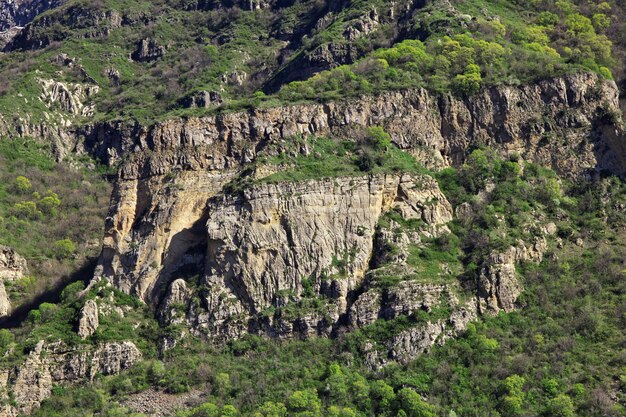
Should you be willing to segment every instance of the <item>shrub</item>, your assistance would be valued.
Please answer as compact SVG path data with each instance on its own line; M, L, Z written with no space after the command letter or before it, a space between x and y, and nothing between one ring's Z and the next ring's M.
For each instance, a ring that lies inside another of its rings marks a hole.
M51 191L48 191L47 195L38 201L37 205L42 212L46 215L52 217L57 214L57 208L61 205L61 201L57 194Z
M52 250L55 257L59 259L69 258L71 256L75 253L77 248L75 243L69 239L64 239L56 241L53 245L53 249Z
M371 127L367 130L367 137L369 142L379 151L387 151L391 145L391 137L381 126L375 126Z
M20 194L25 194L29 192L32 188L32 185L29 179L23 176L18 176L15 180L14 187L15 191Z
M405 412L407 417L435 417L436 415L433 407L423 401L418 393L408 388L403 388L398 393L397 399L400 405L401 411Z
M320 415L321 403L314 389L306 389L308 390L296 391L287 399L287 405L286 403L288 411L298 413L311 413L308 415L315 416Z
M40 220L43 216L42 212L38 208L36 203L31 201L27 201L19 203L15 203L11 210L11 214L21 219L32 220Z

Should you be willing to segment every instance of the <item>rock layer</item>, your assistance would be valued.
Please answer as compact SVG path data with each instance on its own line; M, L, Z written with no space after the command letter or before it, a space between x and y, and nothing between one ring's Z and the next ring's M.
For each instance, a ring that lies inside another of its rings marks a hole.
M5 286L5 282L13 282L23 277L28 274L27 261L13 250L13 249L0 245L0 317L7 316L11 310L11 304Z
M131 342L109 342L93 348L88 346L83 350L75 348L70 348L61 342L49 344L40 341L22 364L0 374L0 388L7 399L11 392L15 403L0 409L0 416L12 417L21 414L29 414L38 407L42 401L50 396L53 384L60 383L73 383L92 379L98 374L111 375L116 374L128 368L141 359L142 355L135 345Z

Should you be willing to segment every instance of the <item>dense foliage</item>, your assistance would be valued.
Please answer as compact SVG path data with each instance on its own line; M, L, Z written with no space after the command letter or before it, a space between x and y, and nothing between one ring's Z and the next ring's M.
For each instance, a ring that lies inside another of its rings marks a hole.
M453 227L466 278L472 274L483 255L535 232L521 229L533 218L558 222L557 238L541 264L523 264L519 271L526 289L518 312L500 314L472 324L463 336L437 347L406 367L392 364L374 372L364 365L363 341L383 342L396 332L433 317L403 317L390 321L382 321L336 340L273 342L251 335L218 349L192 337L163 356L156 356L154 335L178 329L163 329L156 333L150 319L134 314L126 318L116 317L93 337L99 340L141 340L146 360L123 375L99 379L93 387L58 388L37 414L43 416L77 416L94 411L106 416L135 415L122 405L135 393L151 387L173 393L192 391L201 393L201 402L179 416L447 416L451 415L534 416L622 416L626 379L623 354L625 315L624 228L626 217L622 209L626 193L622 181L612 178L572 183L562 180L552 172L527 163L499 159L489 150L476 150L460 170L448 169L438 174L442 188L455 206L471 203L477 216L469 221L456 220ZM79 302L67 289L61 306L41 306L33 315L30 333L41 336L41 324L59 326L65 321L73 322L72 313L59 313ZM434 255L451 247L441 242L428 248ZM106 298L106 286L90 292ZM117 293L122 306L133 301ZM139 332L127 324L144 322ZM476 198L490 188L488 198Z
M28 261L30 274L14 283L7 283L9 293L15 306L27 298L53 287L63 278L67 278L90 258L98 255L103 226L111 188L105 180L103 171L89 160L56 163L47 149L31 139L11 139L1 138L0 143L0 244L13 248Z
M101 88L92 99L96 105L96 118L134 118L147 121L168 115L200 114L220 108L231 109L260 105L269 106L297 100L325 100L405 88L423 87L439 92L452 92L460 96L474 94L486 85L517 84L580 70L596 72L606 78L623 73L623 63L619 58L626 49L626 34L619 1L591 2L579 0L557 1L468 0L448 2L425 2L399 21L387 17L409 6L412 2L355 1L338 7L324 0L298 1L280 8L247 11L237 8L215 8L210 1L112 1L89 2L74 0L37 18L30 32L31 42L45 48L0 55L0 68L4 81L0 89L0 114L28 114L32 120L43 120L53 114L37 98L40 94L39 80L49 78L65 82L96 84ZM323 64L319 69L328 69L343 63L351 63L311 77L304 57L327 54L326 49L350 51L350 56ZM149 38L166 48L162 57L144 62L129 60L140 40ZM218 91L226 101L206 109L184 109L184 103L198 91ZM348 34L373 12L377 12L377 25L373 31L352 39ZM332 9L331 23L316 26L315 22ZM115 15L122 16L124 24L113 24L110 20ZM62 56L74 59L75 64L68 66ZM282 39L291 40L286 51Z

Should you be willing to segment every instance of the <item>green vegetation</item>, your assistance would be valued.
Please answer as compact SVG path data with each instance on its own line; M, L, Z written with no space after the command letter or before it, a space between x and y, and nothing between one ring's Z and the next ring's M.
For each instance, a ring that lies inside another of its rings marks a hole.
M470 204L474 214L451 225L455 233L423 244L415 255L417 265L431 261L460 263L469 279L487 253L515 242L502 236L511 234L528 239L534 236L534 228L551 221L557 222L561 245L551 245L542 264L522 264L518 271L525 287L520 311L484 317L471 325L463 336L436 347L407 366L391 364L376 372L366 367L364 347L368 341L384 355L386 341L407 328L447 318L450 312L445 304L429 312L419 311L387 321L383 320L334 340L323 339L277 342L250 335L219 348L189 336L162 357L155 352L158 338L170 332L179 333L181 328L159 329L148 311L131 298L115 292L120 307L129 306L124 316L101 316L101 328L88 342L79 341L71 330L76 321L76 311L85 300L74 296L82 287L79 283L67 288L60 305L43 305L33 313L26 330L14 336L0 332L0 346L20 346L14 351L22 351L39 338L62 338L71 343L87 343L104 340L133 340L141 344L146 360L119 376L98 378L91 387L58 387L35 415L44 416L76 416L92 413L115 416L134 415L119 405L120 400L151 387L175 394L198 389L206 395L202 404L180 412L179 416L434 416L463 415L620 416L625 408L609 398L624 398L623 344L625 275L623 260L626 255L623 205L626 193L623 182L613 178L571 183L536 165L500 159L487 149L478 149L460 169L439 172L440 184L454 205ZM386 222L396 221L403 229L420 230L420 222L402 221L392 212ZM93 289L87 297L109 298L110 289L103 286ZM308 308L306 303L292 311L297 315ZM577 237L584 237L584 248L575 244ZM595 221L601 212L607 224ZM532 223L538 217L542 224Z
M9 294L13 301L14 306L58 283L80 267L87 259L98 255L104 217L110 193L109 186L99 171L75 161L79 168L69 168L66 163L57 163L49 156L49 151L30 139L4 139L0 140L0 237L0 244L11 247L27 259L31 276L7 285Z
M28 114L31 121L58 120L57 115L38 99L41 93L40 79L54 79L61 82L97 84L101 90L91 99L96 106L96 120L133 119L151 123L160 118L206 114L210 112L276 105L302 100L330 100L397 89L423 87L438 92L465 96L477 93L482 87L503 84L513 85L578 71L593 71L608 79L623 72L622 60L613 58L626 50L626 31L619 20L622 10L615 2L588 2L580 0L534 2L507 0L488 1L476 0L452 1L454 9L441 2L429 2L397 21L388 18L393 5L380 0L356 1L337 9L327 25L314 25L325 14L328 1L304 0L279 8L248 11L237 8L215 8L212 2L188 1L103 0L98 2L72 0L62 7L45 13L34 21L30 34L32 44L43 45L42 49L0 55L0 70L5 81L0 89L0 114L8 116ZM284 83L313 64L306 59L324 54L327 48L351 50L350 57L336 58L355 62L288 84ZM151 38L166 49L163 57L145 62L128 60L140 40ZM199 91L220 92L226 103L212 105L210 109L186 109L184 104ZM373 9L377 10L378 24L375 31L351 40L347 34L369 16ZM283 39L291 40L292 54L285 56ZM396 1L396 14L412 2ZM83 69L59 59L60 54L65 54ZM113 12L124 17L124 24L113 23ZM79 123L85 120L82 116L71 116Z
M602 176L571 181L516 157L503 160L489 149L476 149L462 166L433 173L458 216L447 234L408 245L407 269L380 268L366 283L385 294L402 280L449 284L457 297L473 296L486 259L493 253L544 238L548 224L556 229L542 262L518 264L518 276L525 287L516 312L481 317L460 337L437 346L405 367L391 362L379 370L368 367L373 353L387 359L388 340L408 329L448 318L452 307L442 302L438 307L376 322L346 335L339 328L334 339L271 341L250 335L217 347L191 335L182 323L163 328L155 319L153 308L102 283L86 291L82 281L65 286L58 303L43 302L31 311L21 328L0 331L3 367L19 364L40 340L65 342L70 348L85 348L109 341L134 341L145 359L122 375L96 378L91 386L56 386L35 416L139 416L120 404L128 397L151 388L171 394L201 391L203 401L179 412L179 417L236 416L270 417L396 417L469 416L616 417L626 415L626 298L626 187L621 179ZM607 80L623 77L626 28L623 1L458 0L450 2L432 1L396 22L390 16L392 2L401 10L411 1L357 0L337 3L331 19L317 24L331 2L319 0L281 2L285 7L248 11L235 7L213 8L216 2L200 0L74 0L39 17L31 28L32 42L42 48L0 54L0 126L21 117L33 124L111 120L153 122L173 116L190 116L308 101L325 101L410 88L421 88L465 98L493 85L516 85L577 71L594 72ZM30 275L5 285L15 307L62 283L100 251L101 231L110 192L101 169L86 159L55 162L46 147L30 139L0 139L0 244L9 246L28 259ZM287 150L271 146L226 189L234 193L253 183L273 183L403 172L428 173L409 153L392 146L390 135L380 126L361 131L345 131L350 140L327 137L293 137ZM90 99L96 107L95 118L66 114L57 103L48 108L41 100L41 79L97 85L101 90ZM312 280L304 280L302 294L283 294L288 304L261 312L261 316L293 321L307 314L328 315L331 302L315 296ZM75 334L81 309L87 299L110 300L109 311L101 311L98 330L84 341ZM407 220L393 210L382 217L379 226L398 234L423 231L422 220ZM139 41L148 37L166 49L163 56L143 63L129 59ZM225 103L199 109L184 109L192 96L201 91L220 92ZM333 264L341 280L354 254L336 252ZM161 351L164 337L186 335L171 350ZM293 83L316 62L328 70ZM377 29L367 33L365 29L375 7ZM391 243L377 256L394 255L400 250ZM201 293L198 274L189 280L192 291ZM75 60L69 65L61 53ZM119 12L121 25L111 12Z
M614 66L611 49L612 43L604 33L610 25L611 20L605 13L612 9L608 2L589 7L585 4L581 7L567 1L528 2L499 0L491 2L479 1L460 1L455 4L462 16L450 13L445 4L435 2L413 15L412 22L417 30L428 34L421 39L407 39L389 48L378 49L356 63L324 72L304 81L291 83L280 90L279 97L283 100L331 100L353 95L379 93L384 91L420 87L443 93L451 92L461 97L475 94L484 86L504 84L518 84L580 70L595 72L608 79L613 79L609 68Z
M332 178L396 172L412 172L423 169L412 155L391 145L391 138L381 127L375 127L362 132L353 140L341 140L334 138L312 137L305 139L298 137L290 139L290 146L293 152L285 152L272 157L261 159L260 163L278 167L280 171L261 179L262 182L300 181L324 178Z

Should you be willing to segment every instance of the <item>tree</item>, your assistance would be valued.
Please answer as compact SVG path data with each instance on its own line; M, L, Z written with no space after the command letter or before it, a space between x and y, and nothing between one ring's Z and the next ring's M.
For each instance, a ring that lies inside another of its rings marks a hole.
M25 194L29 192L32 188L32 187L31 183L29 179L23 176L18 176L15 180L15 182L14 187L17 193L21 194Z
M193 409L193 410L189 417L220 417L219 408L215 404L209 403L205 403L201 405Z
M386 152L391 145L391 138L390 134L385 131L383 127L377 126L373 126L368 129L367 133L368 141L374 145L378 151Z
M433 407L422 400L419 394L409 388L405 388L400 390L397 397L401 411L405 412L407 417L435 417L436 415Z
M76 252L76 244L72 240L68 239L63 239L55 242L53 246L53 252L54 256L60 259L68 258Z
M36 203L31 201L24 201L26 202L15 203L10 212L18 218L29 220L38 220L42 218L42 213L37 207Z
M383 380L373 381L370 391L372 397L376 403L376 409L378 414L384 416L390 414L394 400L395 402L396 396L393 388Z
M564 394L560 394L554 398L550 399L547 404L546 409L546 414L551 417L575 417L575 412L573 403L570 397Z
M518 375L513 375L506 378L503 383L503 389L506 394L500 401L500 409L504 415L517 416L522 414L524 397L523 387L525 383L525 379Z
M306 390L296 391L287 399L287 408L289 412L296 413L301 413L308 416L316 416L320 415L321 403L315 390L309 389Z
M46 196L42 198L42 199L38 201L37 205L42 212L46 215L52 217L57 214L57 208L61 205L61 201L57 194L49 190Z
M280 403L269 402L265 402L264 404L260 406L256 413L255 412L254 417L285 417L287 414L287 409L284 404Z
M453 81L453 88L456 93L460 95L464 95L468 96L476 94L480 90L482 83L482 78L480 72L480 66L473 64L471 64L466 67L465 73L456 75Z

